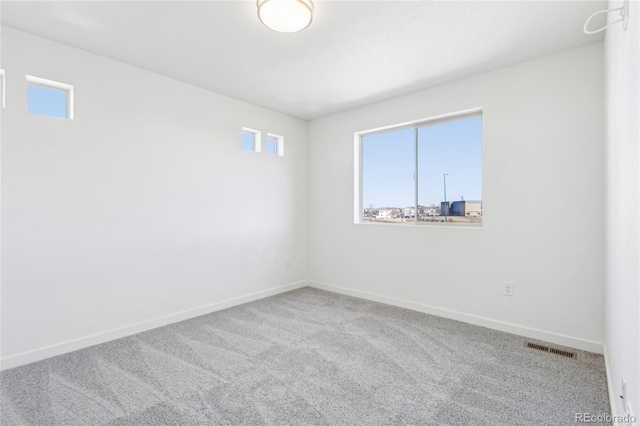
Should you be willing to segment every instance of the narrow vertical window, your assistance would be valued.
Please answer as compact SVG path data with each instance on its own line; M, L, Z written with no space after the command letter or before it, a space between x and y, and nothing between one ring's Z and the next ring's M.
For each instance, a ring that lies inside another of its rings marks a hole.
M29 113L68 119L73 119L73 86L66 84L28 75L26 76L27 84L27 110Z
M255 135L252 133L243 131L242 134L242 149L248 151L254 151L255 141Z
M273 134L268 134L267 141L267 154L274 156L284 156L284 138L281 136Z
M275 156L277 153L277 141L276 139L272 137L268 137L267 140L267 154L270 155Z
M261 138L261 134L259 131L247 128L242 128L242 134L241 143L242 149L246 151L259 152L261 151L261 144L260 142Z

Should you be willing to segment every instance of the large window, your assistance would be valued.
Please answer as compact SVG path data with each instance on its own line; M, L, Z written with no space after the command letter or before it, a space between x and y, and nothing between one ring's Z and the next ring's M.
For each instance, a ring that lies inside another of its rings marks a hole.
M434 223L481 226L483 218L482 183L482 116L479 111L398 126L390 129L358 133L356 139L356 152L359 164L356 180L356 222L403 223L423 224Z

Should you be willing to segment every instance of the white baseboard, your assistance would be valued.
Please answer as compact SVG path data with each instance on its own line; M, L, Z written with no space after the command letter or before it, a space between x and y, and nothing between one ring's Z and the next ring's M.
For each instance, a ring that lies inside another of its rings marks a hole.
M606 344L603 344L603 351L605 367L608 392L610 405L610 414L615 417L617 407L616 403L617 401L614 396L615 395L611 373L609 362L609 355L607 349Z
M110 341L152 329L232 307L238 305L300 288L308 285L308 281L300 281L253 293L200 307L141 322L120 328L99 333L49 346L34 350L17 354L0 359L0 371L5 370L41 360Z
M368 292L312 281L307 285L320 289L400 307L438 316L480 326L552 343L559 345L595 353L603 354L603 343L591 341L556 333L505 322L488 318L436 307Z
M604 360L606 373L606 377L610 406L610 413L613 419L613 426L634 426L640 424L633 411L633 406L629 413L619 413L617 404L619 400L620 390L621 383L612 377L612 371L610 367L610 358L607 346L603 343ZM615 420L623 417L636 418L636 421L632 423L622 423Z
M324 290L374 301L485 327L569 347L588 351L603 354L603 344L586 340L473 315L404 300L382 295L318 282L300 281L294 283L257 292L193 309L176 313L116 329L103 332L7 357L0 359L0 370L5 370L113 340L188 319L300 288L306 286L310 286ZM612 392L610 377L606 376L611 396ZM607 374L609 369L606 364Z

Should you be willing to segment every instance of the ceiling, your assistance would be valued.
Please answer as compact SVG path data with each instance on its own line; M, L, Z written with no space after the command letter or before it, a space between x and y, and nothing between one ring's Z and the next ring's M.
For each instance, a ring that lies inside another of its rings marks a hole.
M452 1L336 1L316 0L314 22L300 33L280 34L265 28L257 19L255 1L4 1L0 3L2 24L120 61L235 98L308 120L538 57L602 40L602 35L584 35L582 27L589 14L606 7L606 1Z

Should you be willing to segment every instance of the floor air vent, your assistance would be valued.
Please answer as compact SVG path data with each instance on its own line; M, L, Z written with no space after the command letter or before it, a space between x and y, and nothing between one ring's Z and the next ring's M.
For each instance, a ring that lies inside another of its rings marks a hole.
M537 350L554 354L569 358L575 359L577 358L577 354L573 352L558 349L543 345L525 341L525 347Z

